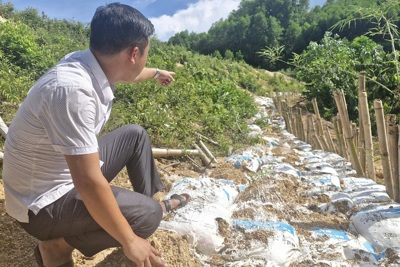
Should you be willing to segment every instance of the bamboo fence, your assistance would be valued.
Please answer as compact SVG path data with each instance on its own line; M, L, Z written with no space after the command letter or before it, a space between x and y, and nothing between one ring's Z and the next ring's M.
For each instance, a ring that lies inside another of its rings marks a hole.
M400 129L400 125L397 125L396 116L392 114L387 114L385 118L382 102L379 99L375 100L373 108L376 121L378 145L379 149L374 150L374 146L371 123L370 112L365 84L365 73L360 73L358 82L359 86L358 99L359 116L358 119L358 126L353 122L349 118L344 92L340 90L333 91L333 97L338 111L337 115L333 117L331 122L323 122L319 113L317 99L312 99L313 112L309 112L302 106L297 103L292 106L288 106L284 96L275 97L274 101L286 124L287 131L293 134L299 139L308 143L315 149L319 149L330 152L336 153L345 158L356 172L357 177L365 177L377 182L375 161L380 160L382 168L386 190L389 196L396 202L400 202L400 140L399 135Z

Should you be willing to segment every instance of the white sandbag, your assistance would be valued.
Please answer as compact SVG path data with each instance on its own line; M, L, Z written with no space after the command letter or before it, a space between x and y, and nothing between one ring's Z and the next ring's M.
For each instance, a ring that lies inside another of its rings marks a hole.
M268 109L271 109L276 110L276 108L273 102L273 99L268 97L255 96L254 101L260 106L262 106Z
M386 192L386 190L384 186L381 187L369 188L360 189L350 193L351 198L352 197L354 205L357 205L365 203L383 203L391 201L389 196Z
M338 176L338 174L336 170L328 163L324 162L313 162L315 163L310 163L305 165L304 168L312 175L318 174L317 175L323 174L327 174L331 175Z
M221 209L208 207L201 212L194 210L186 210L186 214L187 216L176 218L170 221L161 221L160 225L160 229L164 229L176 231L179 234L186 237L193 247L195 247L198 252L207 255L212 255L219 251L223 247L224 238L218 234L218 226L216 219Z
M262 138L265 142L266 140L267 145L270 146L274 147L279 146L279 140L276 138L269 137L267 136L263 136Z
M340 182L340 178L339 180L338 176L332 175L306 176L302 175L301 177L303 178L305 182L311 184L315 187L320 188L325 188L327 192L328 191L339 190L341 189Z
M352 228L366 239L371 244L375 251L382 251L388 248L396 248L400 247L400 205L396 204L389 205L382 205L372 209L361 211L353 215L350 219Z
M348 261L357 262L358 264L365 263L363 264L373 265L378 264L380 259L381 259L379 255L375 253L370 243L365 239L361 236L355 236L347 232L341 230L322 228L314 228L313 231L313 237L323 236L329 238L323 242L318 244L319 246L326 247L326 251L329 251L333 255L337 255L340 257L329 263L329 266L334 266L340 263L344 264ZM327 257L327 254L322 254L322 259ZM319 249L324 250L323 247Z
M370 187L378 185L377 183L372 180L367 178L347 177L342 177L340 178L342 185L343 189L346 191L353 191L353 190L358 188L367 186Z
M260 167L262 163L261 159L256 155L246 151L241 155L232 155L228 158L225 160L228 162L232 162L234 167L237 169L246 169L252 172L257 172Z
M342 192L325 192L324 196L325 195L326 195L330 198L330 202L329 203L325 203L318 206L321 212L324 213L333 213L340 212L345 214L353 208L354 204L352 199L350 195L346 193Z
M279 266L288 266L298 258L301 254L299 247L299 241L295 229L291 226L283 222L264 222L256 221L234 220L232 225L236 228L243 229L247 232L250 232L259 229L270 231L274 234L264 240L252 241L250 247L246 249L246 256L255 259L263 259L269 262L276 264Z
M256 138L262 135L263 133L262 129L257 125L253 124L252 125L248 125L249 129L248 137L249 136L251 138Z
M308 155L302 158L303 162L307 164L314 163L319 163L323 161L323 158L319 156L312 154L310 155Z
M175 211L175 216L168 221L162 221L160 225L161 229L173 230L182 235L187 236L192 245L201 253L207 255L211 255L215 253L222 247L224 239L218 234L218 227L217 218L222 218L226 221L230 221L232 212L231 206L238 194L238 188L230 181L205 177L201 179L186 178L174 184L172 188L165 199L169 199L171 195L176 194L187 193L192 197L186 206Z
M295 177L299 177L300 176L300 172L290 164L288 163L282 163L278 164L272 168L271 173L283 173L295 176ZM262 168L263 170L263 167Z

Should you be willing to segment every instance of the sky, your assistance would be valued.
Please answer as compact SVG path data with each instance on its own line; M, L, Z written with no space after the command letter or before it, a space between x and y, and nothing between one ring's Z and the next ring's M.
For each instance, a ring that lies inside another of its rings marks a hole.
M85 24L89 23L97 7L112 2L118 2L133 6L151 20L155 27L156 37L163 41L167 41L170 37L179 32L186 30L197 33L206 32L218 20L227 18L231 11L237 10L241 0L132 0L128 1L120 0L110 1L98 0L5 0L0 0L3 3L11 2L17 10L21 11L28 7L32 7L38 10L40 15L42 11L50 18L73 20L81 22ZM317 5L323 5L327 0L310 0L310 7Z

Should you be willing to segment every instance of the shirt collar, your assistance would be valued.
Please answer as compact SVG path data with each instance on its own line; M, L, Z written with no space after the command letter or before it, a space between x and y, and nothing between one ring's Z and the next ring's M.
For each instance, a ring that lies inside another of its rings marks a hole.
M115 86L110 84L105 74L94 55L93 54L90 49L87 49L82 52L82 58L83 60L88 66L92 72L99 86L99 88L95 88L96 90L100 89L100 90L99 94L101 91L105 103L112 101L114 97L113 91L115 90Z

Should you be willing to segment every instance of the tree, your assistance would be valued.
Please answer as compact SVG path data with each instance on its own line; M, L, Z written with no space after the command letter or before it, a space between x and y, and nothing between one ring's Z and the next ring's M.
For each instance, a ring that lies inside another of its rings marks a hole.
M338 35L333 36L328 32L320 43L311 42L307 48L297 59L297 70L296 77L300 80L306 83L308 99L317 98L324 117L329 119L336 114L336 106L332 98L333 91L338 90L343 90L345 94L349 112L350 119L356 120L358 116L357 105L358 107L358 78L359 72L366 72L369 83L368 91L369 92L371 104L375 97L378 97L394 108L390 111L396 110L393 92L390 88L393 84L393 64L388 58L388 54L384 51L382 46L364 36L356 38L351 42L346 39L340 39Z
M332 28L340 28L342 31L346 26L350 26L353 22L355 25L357 21L366 20L374 25L374 27L370 28L367 34L371 36L380 35L384 38L389 38L388 40L390 44L394 62L396 69L396 79L400 86L400 70L398 53L396 49L396 44L399 40L399 33L397 24L400 20L399 16L400 2L397 0L383 0L375 2L376 4L369 6L351 6L346 18L337 22Z

